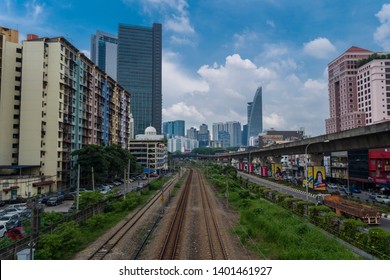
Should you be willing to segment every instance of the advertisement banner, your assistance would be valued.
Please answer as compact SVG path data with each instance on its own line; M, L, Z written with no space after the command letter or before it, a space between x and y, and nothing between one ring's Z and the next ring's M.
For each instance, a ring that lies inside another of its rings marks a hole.
M314 166L314 180L313 182L314 190L326 190L325 174L325 167L323 166Z
M282 179L282 164L277 164L273 163L272 166L272 176L277 179Z
M268 167L266 166L261 166L261 176L264 177L268 177Z
M308 166L307 169L307 176L308 180L307 178L308 188L314 189L313 188L313 168L312 166Z

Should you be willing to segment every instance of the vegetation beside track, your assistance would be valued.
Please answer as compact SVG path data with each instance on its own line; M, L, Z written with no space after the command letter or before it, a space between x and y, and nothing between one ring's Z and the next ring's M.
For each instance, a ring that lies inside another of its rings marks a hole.
M217 189L219 195L228 201L231 206L235 208L240 215L240 220L234 232L241 238L242 242L257 252L260 258L273 259L318 259L329 260L337 259L348 260L361 258L330 235L326 234L323 229L328 231L337 237L341 238L380 259L390 259L390 234L382 229L377 227L369 228L362 222L352 219L347 219L332 212L328 207L315 205L310 203L262 186L237 178L236 171L233 167L210 164L202 168L209 180Z

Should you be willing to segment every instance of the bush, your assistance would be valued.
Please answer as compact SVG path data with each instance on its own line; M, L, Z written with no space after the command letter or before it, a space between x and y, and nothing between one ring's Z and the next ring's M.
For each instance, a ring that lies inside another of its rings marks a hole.
M381 228L374 228L369 230L368 235L368 239L367 243L369 248L368 251L379 257L380 259L384 259L389 260L390 258L390 233L386 231Z
M63 260L68 258L72 253L76 252L81 243L81 234L80 230L78 226L75 222L69 222L63 224L55 229L55 230L52 234L44 235L38 244L36 254L35 253L36 259L53 260Z

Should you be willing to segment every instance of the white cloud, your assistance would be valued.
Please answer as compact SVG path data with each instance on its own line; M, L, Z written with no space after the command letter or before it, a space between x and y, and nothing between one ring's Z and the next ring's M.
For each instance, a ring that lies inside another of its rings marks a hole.
M376 15L376 16L379 20L381 24L376 30L374 34L374 38L375 42L379 45L385 50L389 50L390 48L390 4L384 4L381 9Z
M282 116L277 113L272 113L268 115L265 115L263 118L263 127L268 128L268 129L273 128L277 129L285 127L286 121L283 116Z
M301 79L292 67L287 71L281 67L276 71L272 68L257 65L249 59L244 59L238 54L227 56L224 64L213 63L201 66L198 70L198 77L192 77L180 66L180 57L176 54L171 52L164 55L163 73L164 121L179 119L185 119L187 127L194 126L198 127L202 123L206 123L210 126L215 122L239 121L242 125L246 124L247 102L252 101L257 87L263 86L263 125L264 129L274 128L284 130L295 130L303 127L314 135L323 134L325 129L325 120L328 116L328 97L326 80L306 79ZM269 65L276 63L283 64L282 57L275 57L276 61L270 61ZM287 59L285 63L293 63Z
M275 28L275 24L274 21L270 20L266 20L266 23L267 25L273 27L271 28Z
M233 37L234 43L233 41L234 50L239 50L239 49L255 43L257 40L258 42L259 37L257 33L249 30L245 30L240 34L234 34Z
M177 33L192 34L194 33L194 28L191 26L189 18L186 16L182 15L178 16L174 15L170 18L165 21L164 28L168 30L170 30Z
M179 102L170 106L169 108L163 108L162 112L163 118L163 119L168 120L172 120L183 119L187 120L186 122L186 126L199 126L199 124L204 122L206 121L206 117L200 112L198 110L195 106L191 105L188 105L183 102Z
M304 44L304 52L307 54L316 58L323 59L327 59L334 55L337 51L335 46L326 38L319 37L319 38L313 40L309 42Z

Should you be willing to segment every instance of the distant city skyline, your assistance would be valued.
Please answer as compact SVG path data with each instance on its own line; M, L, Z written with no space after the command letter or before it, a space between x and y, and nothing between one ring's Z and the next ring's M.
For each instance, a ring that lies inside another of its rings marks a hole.
M390 51L390 4L383 0L373 1L363 0L338 2L335 6L327 0L310 1L265 1L261 5L243 4L232 1L224 1L222 6L219 1L189 1L183 0L161 1L113 1L108 4L100 0L93 1L94 13L84 13L92 7L87 1L76 2L71 0L61 6L54 0L0 1L1 8L0 21L2 26L19 30L21 41L30 33L43 37L63 36L90 58L90 36L98 30L117 35L119 22L141 26L150 26L155 22L162 22L162 121L181 119L186 121L187 128L215 122L238 121L242 124L246 123L246 105L259 85L263 86L263 129L297 129L304 127L307 135L325 134L325 121L329 116L327 64L354 45L373 51Z

